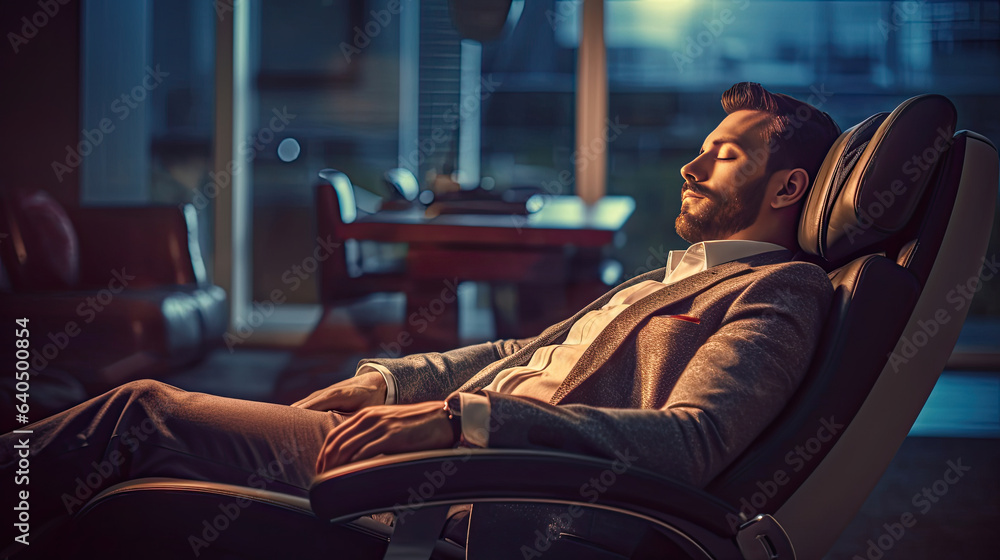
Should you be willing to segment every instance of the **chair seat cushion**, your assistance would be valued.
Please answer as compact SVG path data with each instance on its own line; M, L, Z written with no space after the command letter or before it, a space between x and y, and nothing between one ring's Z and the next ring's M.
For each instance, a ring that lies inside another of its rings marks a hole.
M109 290L91 291L3 294L0 298L5 319L27 317L33 335L32 366L39 371L53 363L76 372L96 371L132 356L143 355L145 361L169 366L188 363L202 356L209 347L219 343L228 323L228 308L224 291L216 286L185 285L143 290L124 290L116 294Z

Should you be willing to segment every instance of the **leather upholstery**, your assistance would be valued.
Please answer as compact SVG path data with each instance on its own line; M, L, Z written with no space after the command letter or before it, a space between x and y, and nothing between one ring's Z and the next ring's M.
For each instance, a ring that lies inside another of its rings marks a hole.
M93 391L102 390L140 374L148 376L201 358L210 348L220 343L228 325L229 313L226 292L204 280L204 267L196 239L191 239L196 214L178 207L62 208L43 191L5 197L0 203L0 226L16 235L18 243L0 243L0 256L10 281L0 298L2 318L29 317L36 338L32 365L38 371L54 366L72 373ZM47 260L46 248L70 248ZM38 216L46 217L40 226Z
M927 196L917 211L919 215L926 215L925 219L912 225L902 237L907 242L897 256L897 263L912 270L919 278L927 278L937 254L954 205L962 174L969 141L976 139L989 141L977 134L966 131L959 131L955 135L950 148L936 170L934 180L938 187ZM934 208L934 212L927 211Z
M319 173L323 180L315 188L317 234L324 242L333 246L332 254L321 262L318 283L320 299L324 305L342 304L377 292L407 292L411 286L408 277L402 271L406 263L400 259L389 259L365 258L366 247L356 240L346 238L344 225L353 222L358 215L356 188L345 174L333 169L325 169Z
M80 239L81 256L81 288L98 288L107 283L109 270L124 268L135 277L129 288L141 288L199 283L195 273L195 261L189 247L189 220L183 210L175 207L152 206L126 208L100 207L90 208L86 207L67 209ZM198 265L204 267L199 256Z
M932 176L938 159L950 147L957 117L954 107L948 99L939 95L923 95L906 100L887 116L876 115L843 133L829 153L818 174L800 220L799 243L804 250L837 265L866 252L872 247L896 234L909 222Z
M895 344L908 318L898 311L912 307L920 293L920 286L913 274L880 255L868 255L857 259L829 274L835 289L833 303L810 370L790 404L748 450L707 487L710 492L737 505L761 491L757 484L774 482L777 475L786 482L775 485L761 511L771 511L792 493L832 447L838 432L818 446L810 442L819 436L826 438L831 425L847 425L874 384L885 363L887 354ZM797 446L808 446L803 454L790 453Z
M145 558L149 559L206 558L246 558L241 552L252 542L253 558L382 558L390 532L388 527L371 519L363 518L351 523L333 525L313 515L307 499L264 489L242 488L240 494L228 493L224 487L207 484L194 490L186 485L169 479L145 479L139 483L130 482L104 491L107 500L98 515L86 515L91 512L85 507L78 514L80 525L74 533L81 541L81 550L102 551L103 558ZM115 531L115 538L110 543L106 536L107 527L130 527L136 520L136 512L140 512L143 526L156 528L158 546L152 547L142 531ZM185 512L183 524L176 521L179 510ZM276 515L281 518L280 525L275 524Z
M80 272L80 250L76 232L65 210L54 198L44 191L33 192L18 189L9 194L0 221L5 224L4 230L9 232L10 241L3 250L10 264L7 271L11 285L17 290L52 290L75 288Z
M818 175L800 221L799 239L804 251L820 257L812 260L827 269L836 294L810 370L791 403L751 447L707 487L710 492L741 506L747 514L775 510L796 490L833 447L844 427L852 420L878 378L909 319L908 311L916 304L947 225L958 186L964 143L961 134L952 139L956 114L949 100L936 94L910 98L890 114L878 113L843 133L834 144ZM763 504L749 504L750 498L761 492L761 483L769 489ZM921 169L914 157L923 158L926 169ZM896 190L884 188L896 182Z

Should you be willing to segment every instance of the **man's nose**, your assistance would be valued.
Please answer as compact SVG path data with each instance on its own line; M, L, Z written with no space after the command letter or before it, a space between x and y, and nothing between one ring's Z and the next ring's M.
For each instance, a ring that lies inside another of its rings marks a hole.
M686 182L702 182L707 179L707 173L705 169L705 166L702 161L703 159L703 153L685 165L680 169L680 173Z

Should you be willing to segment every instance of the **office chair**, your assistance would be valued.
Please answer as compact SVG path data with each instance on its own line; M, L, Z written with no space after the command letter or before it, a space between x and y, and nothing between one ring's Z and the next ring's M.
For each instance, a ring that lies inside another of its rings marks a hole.
M324 169L318 174L322 180L316 187L317 235L327 241L338 244L340 254L321 262L319 285L320 299L324 305L353 299L376 292L389 291L404 291L406 278L401 273L405 266L405 258L387 259L374 247L368 247L351 238L345 231L344 226L354 222L359 216L375 213L380 209L381 198L355 186L345 173L332 169Z
M33 332L52 334L37 348L46 360L37 360L33 367L65 370L86 385L89 393L96 394L142 375L153 376L200 360L221 343L230 316L226 292L209 281L199 243L197 214L193 205L132 207L65 207L44 191L17 189L0 195L0 231L9 233L10 239L0 245L0 316L10 324L15 318L30 317ZM12 348L14 331L5 332L0 338Z
M77 532L109 555L99 528L113 526L114 553L162 551L170 547L189 553L192 526L177 519L213 519L225 504L245 499L239 522L219 532L200 556L226 557L429 558L560 558L607 560L622 558L812 559L822 557L858 510L905 437L951 353L969 306L957 309L945 299L954 285L978 277L996 207L999 162L994 144L972 131L954 132L956 113L950 101L939 95L922 95L905 101L890 114L878 113L842 134L828 154L804 207L798 235L803 257L827 269L836 294L809 372L787 407L743 454L704 488L696 488L635 467L622 469L621 461L542 450L444 450L379 457L341 467L318 476L308 500L262 490L194 481L147 479L128 482L106 490L81 510L76 519ZM458 541L439 539L449 505L474 503L465 550ZM363 515L394 510L399 521L394 530ZM582 495L581 484L612 474L600 493ZM792 463L787 456L799 445L809 452Z
M371 214L381 210L382 198L354 185L346 173L328 167L318 173L320 180L315 187L316 232L324 247L333 247L331 256L320 262L317 280L317 289L323 312L313 331L299 349L299 354L327 350L331 340L336 339L342 347L364 352L374 346L370 333L356 333L354 327L364 323L391 323L393 315L404 315L401 305L387 305L384 299L371 298L376 294L405 293L411 291L411 283L406 273L405 246L352 239L344 227L361 216ZM346 329L331 325L331 318L339 312L346 313L352 326Z

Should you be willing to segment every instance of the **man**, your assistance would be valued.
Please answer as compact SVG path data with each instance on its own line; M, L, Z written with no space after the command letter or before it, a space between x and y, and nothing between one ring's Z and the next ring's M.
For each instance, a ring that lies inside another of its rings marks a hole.
M683 167L682 209L674 224L679 234L693 244L686 252L672 252L667 267L626 281L574 316L531 339L485 343L447 352L361 362L355 377L317 392L290 407L189 393L152 381L133 382L30 427L31 477L45 486L31 486L33 522L76 511L85 499L73 487L83 480L87 496L122 480L147 476L173 476L247 485L260 466L267 465L266 488L304 495L315 473L375 455L467 445L503 448L545 448L615 458L617 451L628 450L636 465L699 486L707 483L752 442L783 407L806 371L833 290L821 268L793 260L799 212L811 182L840 129L827 114L792 98L768 92L758 84L739 83L722 95L727 118L706 138L697 157ZM4 435L0 461L5 481L16 464L17 434Z

